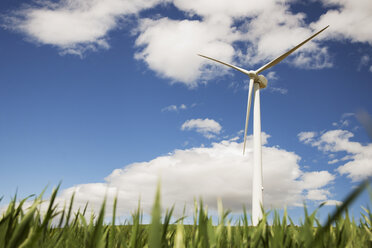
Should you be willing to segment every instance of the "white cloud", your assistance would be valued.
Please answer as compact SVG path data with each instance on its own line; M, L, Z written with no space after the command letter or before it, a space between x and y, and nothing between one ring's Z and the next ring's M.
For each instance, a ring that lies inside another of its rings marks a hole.
M276 72L274 71L269 71L271 72L267 73L266 78L271 81L274 81L278 79L279 78Z
M139 24L134 33L138 36L135 43L137 50L134 58L144 61L148 67L162 77L170 79L174 82L180 82L192 87L218 76L226 74L228 70L196 56L195 53L203 53L227 62L240 64L251 67L256 67L280 54L309 36L315 30L305 27L305 15L301 13L291 13L290 4L273 0L259 2L251 0L214 1L202 0L193 1L183 0L172 0L173 5L189 17L197 14L198 18L178 20L173 20L157 14L156 19L141 18L139 14L141 10L148 9L161 4L168 5L171 0L141 0L137 1L121 0L94 1L82 0L71 1L65 0L57 3L49 1L37 6L27 7L17 11L7 18L7 28L19 31L25 34L32 40L42 44L48 44L58 47L63 54L69 53L81 55L87 50L95 50L99 48L109 48L109 32L115 29L125 27L125 18L136 17ZM327 48L315 42L311 42L286 61L296 66L308 68L322 68L331 66L329 59ZM243 49L236 45L237 41L245 44Z
M348 140L354 136L351 132L344 130L336 129L338 130L331 130L326 132L322 134L318 140L312 143L312 145L318 147L319 150L326 152L333 152L346 151L352 153L357 153L361 150L362 146L360 143L356 142L351 142Z
M288 93L288 89L277 87L269 87L269 90L273 92L277 92L281 94L286 95Z
M82 54L85 50L94 50L98 48L109 48L108 32L116 28L124 17L129 15L136 14L140 11L166 1L160 0L138 0L134 1L126 0L108 0L104 1L98 0L63 0L58 2L52 1L38 2L38 5L30 5L15 12L6 18L6 27L24 33L32 40L38 43L56 46L64 53Z
M335 179L335 176L330 173L327 171L316 171L312 172L309 172L303 175L303 179L302 177L303 183L303 187L308 189L312 189L319 188L323 187L327 185Z
M368 177L372 175L372 144L364 145L358 142L349 140L354 136L351 132L344 130L338 130L331 130L324 133L319 137L313 137L310 139L299 139L302 141L316 147L320 150L327 153L331 153L346 152L348 155L345 156L338 161L349 161L344 164L338 167L337 170L341 175L345 175L350 178L354 181L359 181ZM337 160L333 160L328 163L334 163Z
M232 18L233 17L237 18L240 17L251 16L258 13L274 3L274 1L260 1L258 2L254 0L237 0L229 1L217 0L212 3L208 0L196 0L192 1L186 0L174 0L173 2L177 8L182 10L191 14L195 14L209 18L213 18L217 17L221 18L226 17Z
M340 161L339 159L334 159L330 161L328 161L328 164L334 164Z
M326 206L338 206L342 205L342 202L341 201L333 200L327 200L325 203Z
M312 24L313 27L319 28L330 25L327 35L322 38L329 38L339 40L349 40L352 42L365 42L372 45L372 33L367 23L372 23L372 2L369 0L359 0L355 1L343 0L319 0L327 7L332 7L327 12L320 17L318 21Z
M342 119L337 123L333 123L333 126L340 127L345 127L349 126L350 123L349 120L342 120Z
M166 107L165 107L161 110L162 112L167 111L177 111L178 109L176 105L170 105Z
M214 138L216 134L219 134L222 128L220 124L214 120L206 118L207 119L194 119L188 120L183 123L181 127L181 130L191 130L195 129L197 132L202 134L207 138Z
M370 57L367 55L363 55L361 58L358 68L358 70L361 70L362 67L367 66L368 62L370 61Z
M190 87L196 87L198 83L197 80L204 80L225 73L225 69L221 72L220 68L217 71L215 63L210 67L203 69L203 66L210 62L196 55L199 53L212 55L230 63L235 52L232 43L235 36L233 31L230 27L230 23L220 23L222 24L195 20L173 20L166 18L162 18L157 20L145 19L140 21L139 35L136 41L136 46L140 48L135 55L136 59L143 60L153 71L157 72L159 76L171 79L175 82L180 82L184 83Z
M332 64L328 49L321 41L326 39L341 40L350 40L354 42L366 42L372 45L372 33L366 23L372 22L372 2L368 0L349 1L345 0L320 0L328 11L313 23L306 23L306 14L292 12L291 7L292 2L287 2L272 0L264 1L242 0L220 1L196 0L140 0L136 1L124 0L78 0L74 1L64 0L57 3L49 1L36 5L25 7L6 17L6 28L24 33L29 39L41 44L57 46L63 54L69 53L81 55L87 50L109 49L110 30L126 27L125 18L132 17L136 18L138 25L132 32L136 37L135 45L136 49L135 58L142 61L160 77L168 78L173 82L180 82L192 87L218 76L225 74L230 70L219 65L196 56L199 52L252 70L296 45L316 31L330 24L329 28L284 61L296 67L317 69L331 67ZM143 18L138 14L142 11L161 4L166 5L172 3L177 9L185 14L185 19L174 20L158 13L155 19ZM364 55L361 61L365 64L370 56ZM277 92L286 93L280 88L276 88Z
M316 132L300 132L298 135L298 137L300 141L305 143L306 144L310 143L316 135Z
M333 66L328 53L328 49L326 47L322 47L314 46L314 48L310 49L308 48L293 59L293 65L300 68L311 69L318 69L329 68Z
M313 190L309 190L307 194L307 199L317 201L323 201L327 200L327 199L330 194L331 193L327 190L323 189L317 189Z
M342 119L346 119L346 118L355 116L355 113L343 113L341 117Z
M229 63L237 64L248 69L253 66L257 67L296 45L312 34L313 30L304 27L304 14L291 14L288 5L284 5L275 1L265 1L261 4L249 4L249 1L244 1L244 5L240 0L226 2L221 0L217 3L208 1L175 1L176 7L191 14L197 14L202 17L201 20L171 20L167 18L156 20L141 20L140 34L136 44L142 48L135 57L142 60L153 70L163 77L169 78L176 82L182 82L191 87L195 87L198 81L208 80L227 72L226 68L213 62L199 58L195 58L194 54L201 53ZM313 41L303 47L301 51L286 61L298 67L319 69L332 66L326 47L322 47ZM247 44L247 49L241 49L234 44L237 42L243 42ZM240 19L244 16L242 24L235 26L234 21ZM204 67L205 63L213 67Z
M61 208L64 202L69 200L73 192L76 192L75 201L75 209L82 207L89 201L90 207L97 211L101 205L105 195L107 195L107 210L109 215L112 208L113 199L118 193L118 216L127 214L135 209L140 197L142 209L148 214L152 205L158 179L161 178L162 200L162 206L169 207L176 203L176 211L182 212L184 204L191 210L195 198L202 197L204 202L211 209L215 209L217 198L221 198L225 207L235 211L241 211L244 204L249 210L251 206L252 168L252 149L247 149L246 156L242 156L242 148L243 144L232 140L226 140L218 143L214 143L209 147L198 147L182 150L176 150L168 155L160 156L147 162L132 163L120 169L116 169L106 177L104 183L96 183L82 184L63 190L57 200ZM323 172L302 172L299 165L300 157L294 153L275 147L267 147L267 134L263 134L263 167L264 203L266 208L302 205L303 200L327 200L328 191L320 189L332 181L332 177ZM322 179L315 184L308 182L316 175L321 175ZM252 147L252 136L248 136L247 147Z
M292 13L290 10L290 5L279 2L270 1L270 4L256 16L246 23L246 27L248 31L245 37L251 42L251 46L247 50L245 57L248 64L250 60L254 64L266 62L285 52L307 38L314 32L321 28L309 29L305 23L306 14L302 13ZM319 69L332 66L327 48L312 40L284 61L289 62L298 67ZM319 41L324 34L323 32L315 39Z
M170 105L165 107L160 110L163 112L175 112L180 110L184 110L188 108L187 107L185 104L182 104L178 106L176 105Z
M272 92L277 93L279 93L285 95L288 93L288 89L280 87L274 87L272 83L279 79L279 77L275 71L270 71L270 73L269 71L265 77L268 79L270 85L271 86L267 88Z
M350 125L350 122L347 120L343 120L341 124L341 126L346 127Z
M370 72L372 72L372 64L369 69Z
M350 118L355 116L355 114L353 113L344 113L343 115L342 113L341 119L337 122L333 122L332 125L339 128L344 128L349 126L350 124Z

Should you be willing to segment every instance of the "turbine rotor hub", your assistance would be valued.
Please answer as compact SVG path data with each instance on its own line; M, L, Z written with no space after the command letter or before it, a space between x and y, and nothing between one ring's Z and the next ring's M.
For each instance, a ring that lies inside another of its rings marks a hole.
M251 70L252 71L248 71L248 74L251 80L252 79L257 80L258 78L258 74L257 76L256 72Z

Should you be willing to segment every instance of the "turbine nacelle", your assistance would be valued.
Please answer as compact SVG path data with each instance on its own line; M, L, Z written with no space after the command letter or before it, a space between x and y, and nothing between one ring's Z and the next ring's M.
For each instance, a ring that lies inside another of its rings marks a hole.
M266 88L267 86L268 80L262 75L256 75L258 74L254 71L251 70L246 73L250 78L250 79L254 80L254 83L258 83L259 84L261 89Z
M259 83L261 89L266 88L267 86L268 80L262 75L258 75L256 80L254 80L255 83Z

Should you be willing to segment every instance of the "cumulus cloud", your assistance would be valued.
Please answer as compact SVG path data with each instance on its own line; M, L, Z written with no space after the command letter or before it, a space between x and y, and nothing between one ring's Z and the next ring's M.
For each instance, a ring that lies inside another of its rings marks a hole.
M197 0L193 1L181 0L174 0L173 2L176 7L190 14L194 14L208 18L213 18L217 17L221 18L225 17L226 18L251 16L258 13L274 3L272 1L262 1L258 2L254 0L235 0L227 2L228 1L215 1L212 3L207 0Z
M82 54L87 50L96 50L100 48L109 48L109 31L125 27L125 18L132 17L136 18L138 25L132 32L136 37L135 45L136 49L135 58L144 62L147 66L161 77L167 78L174 82L181 82L190 87L195 87L200 83L220 75L226 74L227 70L210 62L197 57L195 53L202 53L228 62L251 67L257 67L292 47L310 35L315 29L307 27L304 13L292 13L290 4L272 0L259 2L251 0L214 1L200 0L195 1L181 0L143 0L135 1L123 0L95 1L81 0L73 1L63 0L59 2L47 1L41 4L25 7L6 17L6 27L23 33L32 40L40 44L46 44L58 47L62 53ZM308 68L322 68L331 66L327 48L315 42L311 42L286 61L296 66ZM187 17L183 19L171 19L164 15L159 14L150 18L143 18L139 12L161 4L166 5L171 3ZM241 46L236 44L246 44Z
M310 200L321 201L325 201L330 193L328 190L322 189L317 189L315 190L309 190L306 197Z
M196 56L197 52L250 69L254 69L293 47L316 31L328 25L328 29L285 60L285 62L297 67L317 69L331 67L332 63L327 46L322 41L327 39L338 40L349 40L353 42L364 42L372 45L372 33L366 24L372 21L371 16L372 2L368 0L351 1L343 0L320 0L326 12L317 20L311 23L306 23L306 13L294 13L289 2L272 0L264 1L242 0L220 1L196 0L140 0L136 1L122 0L94 1L82 0L63 0L58 2L48 1L24 7L5 17L5 27L23 33L31 40L41 44L46 44L58 47L62 53L70 53L82 55L86 50L109 49L110 30L126 27L125 19L133 16L138 24L131 31L136 36L135 47L135 59L142 61L159 76L169 79L173 82L181 82L192 88L213 78L228 73L227 69ZM141 11L160 5L165 6L172 3L186 17L178 19L171 19L163 12L150 18L141 15ZM369 57L363 56L361 62L365 64ZM281 88L278 92L286 94Z
M139 198L141 201L141 206L146 213L150 212L159 178L161 179L162 205L169 208L176 203L176 210L182 212L184 204L191 210L195 199L202 198L212 211L216 206L217 199L221 198L225 207L235 211L241 211L244 204L249 210L251 206L252 172L253 154L251 149L247 149L246 156L242 156L242 143L232 140L226 140L213 144L209 147L197 147L181 150L176 150L167 155L157 157L149 161L129 164L120 169L116 169L105 178L105 182L99 183L80 184L62 191L57 200L61 208L75 191L75 208L82 207L88 202L93 210L98 210L102 203L104 196L107 195L107 210L111 211L113 199L118 194L118 215L126 215L137 207ZM264 203L266 208L302 205L303 200L328 200L328 191L322 189L334 179L325 172L303 172L299 165L300 157L294 153L275 147L267 146L267 135L263 133L263 167ZM253 147L252 136L248 136L247 147ZM317 176L324 178L314 183L308 181Z
M224 1L212 2L203 0L197 1L181 1L174 1L175 6L191 15L198 15L202 19L194 20L173 20L166 18L155 20L141 20L140 33L135 45L141 48L136 54L136 58L142 60L153 70L163 77L172 79L173 81L186 83L190 87L195 87L198 83L226 73L228 71L219 64L193 56L198 52L226 62L239 65L248 69L254 69L293 47L311 35L315 30L304 27L305 14L294 14L289 11L289 5L284 5L275 1L264 1L260 3L250 4L250 1ZM298 67L318 69L332 66L327 48L315 42L310 42L286 61ZM244 43L243 47L235 45L237 42ZM279 89L279 93L286 94L285 90ZM239 20L241 24L236 25L235 20Z
M372 46L372 33L367 24L372 22L372 2L368 0L349 1L347 0L319 0L324 6L329 8L329 10L319 18L319 20L312 24L313 27L320 28L326 25L330 25L328 33L324 38L328 37L333 39L342 40L346 39L352 42L365 42Z
M327 25L313 29L308 28L305 22L306 15L303 13L292 13L290 10L290 5L270 0L270 4L256 16L250 20L246 22L246 28L248 31L245 37L251 44L247 49L245 59L247 64L250 61L255 64L265 62L285 52L298 44L310 36L317 30L319 30ZM328 52L327 47L321 45L315 41L311 41L297 51L291 56L284 61L289 62L297 67L318 69L332 66ZM325 34L321 33L315 40L320 40Z
M334 159L328 163L330 164L339 162L343 161L347 161L345 164L341 165L337 168L337 172L350 178L354 181L359 181L368 177L372 176L372 143L364 145L358 142L353 141L349 140L355 135L349 131L337 129L335 130L331 130L324 133L317 137L313 136L308 139L304 138L303 139L304 135L299 135L299 139L305 143L309 144L313 146L326 153L332 153L345 152L348 154L340 159Z
M31 40L41 44L53 45L57 47L64 53L82 54L85 50L95 50L98 48L109 48L108 37L108 32L112 30L118 26L122 18L126 16L136 14L140 11L166 1L160 0L138 0L134 1L126 0L110 0L106 1L96 0L63 0L58 2L52 1L38 2L13 12L13 14L5 18L6 23L6 27L24 33Z
M199 133L203 134L206 138L214 138L216 134L219 134L222 128L220 124L214 120L206 118L207 119L194 119L188 120L182 124L181 129L182 130L195 130Z
M311 189L324 187L325 186L331 182L334 181L335 177L335 176L331 174L327 171L315 171L313 172L309 172L304 175L302 179L303 179L304 188Z
M186 84L190 87L196 87L198 83L197 80L205 80L217 75L221 75L221 69L217 70L215 66L204 68L202 67L209 62L197 56L197 53L210 54L230 63L234 54L234 49L232 45L235 36L233 31L230 27L230 24L209 22L196 20L172 20L168 18L162 18L157 20L145 19L140 21L139 34L135 44L139 49L135 56L136 59L143 60L153 71L157 72L159 76L171 79L175 82L182 82Z

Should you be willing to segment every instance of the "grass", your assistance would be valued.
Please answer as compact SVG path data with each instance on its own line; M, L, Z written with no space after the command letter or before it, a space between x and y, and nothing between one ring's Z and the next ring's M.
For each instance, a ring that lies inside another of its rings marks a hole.
M34 199L33 204L24 211L24 204L29 198L24 199L18 202L15 195L0 219L0 248L69 247L125 248L144 247L159 248L174 247L178 248L193 247L322 247L372 247L372 213L367 209L361 214L362 218L358 222L350 218L347 209L353 201L369 185L367 180L353 191L328 219L323 226L316 217L317 211L310 213L304 208L305 215L303 223L295 225L285 210L282 217L274 210L272 224L268 224L267 218L270 213L266 212L261 222L255 227L249 226L250 220L245 210L240 218L234 221L229 215L229 211L223 209L222 203L218 202L219 218L217 225L213 225L211 216L201 202L195 205L194 225L185 225L182 218L171 224L173 208L167 210L162 217L161 212L160 186L157 191L151 215L152 219L150 224L142 225L142 212L140 206L132 215L131 220L122 225L115 225L117 199L114 200L112 221L108 224L104 222L106 199L103 200L101 209L97 216L86 214L87 207L74 213L73 208L74 194L71 199L68 207L58 210L55 201L59 187L59 185L53 192L50 198L49 205L45 212L41 212L42 194Z
M142 212L140 206L132 215L131 221L123 225L115 225L117 199L114 200L112 222L108 224L104 222L106 199L104 199L98 216L86 214L87 206L81 211L73 212L74 194L71 198L69 206L61 211L57 210L55 201L59 187L54 189L49 201L49 206L45 212L40 211L43 193L36 197L32 205L24 211L24 203L31 198L26 198L18 202L16 195L0 218L0 248L39 248L77 247L100 248L140 248L144 247L157 248L173 247L178 248L186 248L213 247L217 248L240 247L363 247L372 247L372 212L366 208L358 221L350 218L347 210L351 203L369 186L369 180L366 180L353 190L338 208L328 218L327 222L323 226L316 217L317 210L309 214L304 206L304 222L296 226L285 210L282 217L274 210L272 225L268 224L267 218L270 213L266 212L262 219L256 227L252 227L245 208L241 217L234 222L229 215L229 211L224 210L221 202L218 203L219 220L217 225L212 225L212 219L202 202L195 204L194 225L185 225L182 218L171 224L173 206L162 218L161 211L160 187L158 187L151 215L152 219L149 225L142 225ZM372 140L372 119L367 113L361 112L357 117L366 129Z

